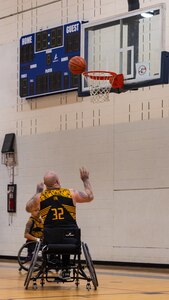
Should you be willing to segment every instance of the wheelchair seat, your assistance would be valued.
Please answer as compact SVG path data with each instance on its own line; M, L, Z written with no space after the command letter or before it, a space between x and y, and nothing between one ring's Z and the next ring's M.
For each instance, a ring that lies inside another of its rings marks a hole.
M75 282L77 288L81 280L86 280L87 282L86 287L88 290L92 288L90 282L92 282L95 290L97 290L98 282L95 270L88 247L86 243L81 242L81 230L78 228L67 228L69 227L60 228L56 227L50 228L44 227L44 236L43 241L40 241L36 248L24 283L25 289L28 289L29 284L32 279L33 283L33 288L37 290L37 280L40 279L40 285L43 286L47 282L57 283L62 282L62 283L69 282ZM70 263L66 266L70 271L71 276L67 279L62 278L58 276L58 272L63 271L63 256L68 256L70 259ZM39 271L35 275L34 271L38 256L39 249L42 249L42 263ZM82 250L85 258L85 264L82 264L81 258ZM53 275L53 270L57 272Z

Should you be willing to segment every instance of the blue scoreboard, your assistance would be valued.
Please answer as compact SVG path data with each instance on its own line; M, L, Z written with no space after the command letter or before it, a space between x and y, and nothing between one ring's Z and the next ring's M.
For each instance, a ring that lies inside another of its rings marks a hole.
M60 26L24 36L21 37L20 42L20 97L23 97L27 99L55 93L65 92L78 89L78 75L71 74L68 68L68 62L71 57L80 55L80 41L81 23L79 21L66 24Z

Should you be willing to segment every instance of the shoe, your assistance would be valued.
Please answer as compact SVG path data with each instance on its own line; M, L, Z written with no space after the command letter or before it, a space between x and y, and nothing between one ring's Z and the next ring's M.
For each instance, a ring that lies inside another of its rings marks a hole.
M66 280L71 278L70 275L70 270L64 270L66 269L62 270L61 270L59 274L59 278L61 279L65 279Z

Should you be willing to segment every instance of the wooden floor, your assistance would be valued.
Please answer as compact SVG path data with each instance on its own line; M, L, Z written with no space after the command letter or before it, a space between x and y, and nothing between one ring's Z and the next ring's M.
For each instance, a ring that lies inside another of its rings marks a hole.
M18 272L18 264L15 262L10 262L0 261L0 300L44 300L55 300L53 299L64 300L88 299L97 300L165 300L169 300L169 270L149 269L150 270L142 269L132 269L112 267L96 267L99 284L98 290L91 289L90 291L86 290L86 282L81 282L78 288L72 283L59 284L53 283L46 283L43 288L39 286L37 290L32 290L32 283L27 291L23 287L26 271Z

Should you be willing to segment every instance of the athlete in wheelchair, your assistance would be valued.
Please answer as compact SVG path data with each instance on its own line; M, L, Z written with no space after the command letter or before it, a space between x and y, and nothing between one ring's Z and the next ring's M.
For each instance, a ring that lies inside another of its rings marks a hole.
M44 183L46 188L42 193L35 195L32 199L37 206L40 206L40 213L44 223L44 232L43 241L37 242L31 264L26 277L24 285L26 290L28 288L30 280L33 280L33 286L35 290L37 287L37 280L40 279L40 284L43 286L45 282L70 282L74 281L78 287L80 279L83 279L87 281L86 288L89 289L91 288L90 282L92 282L95 290L97 289L98 283L96 274L87 244L81 242L80 230L77 225L76 220L76 203L81 203L93 201L93 194L89 178L89 172L84 168L80 168L80 176L84 184L84 193L73 189L62 188L58 177L56 173L52 171L47 172L44 177ZM42 254L42 263L39 270L36 274L34 273L40 250ZM81 259L82 249L86 261L84 266L82 264ZM85 267L87 267L87 271L85 271Z

